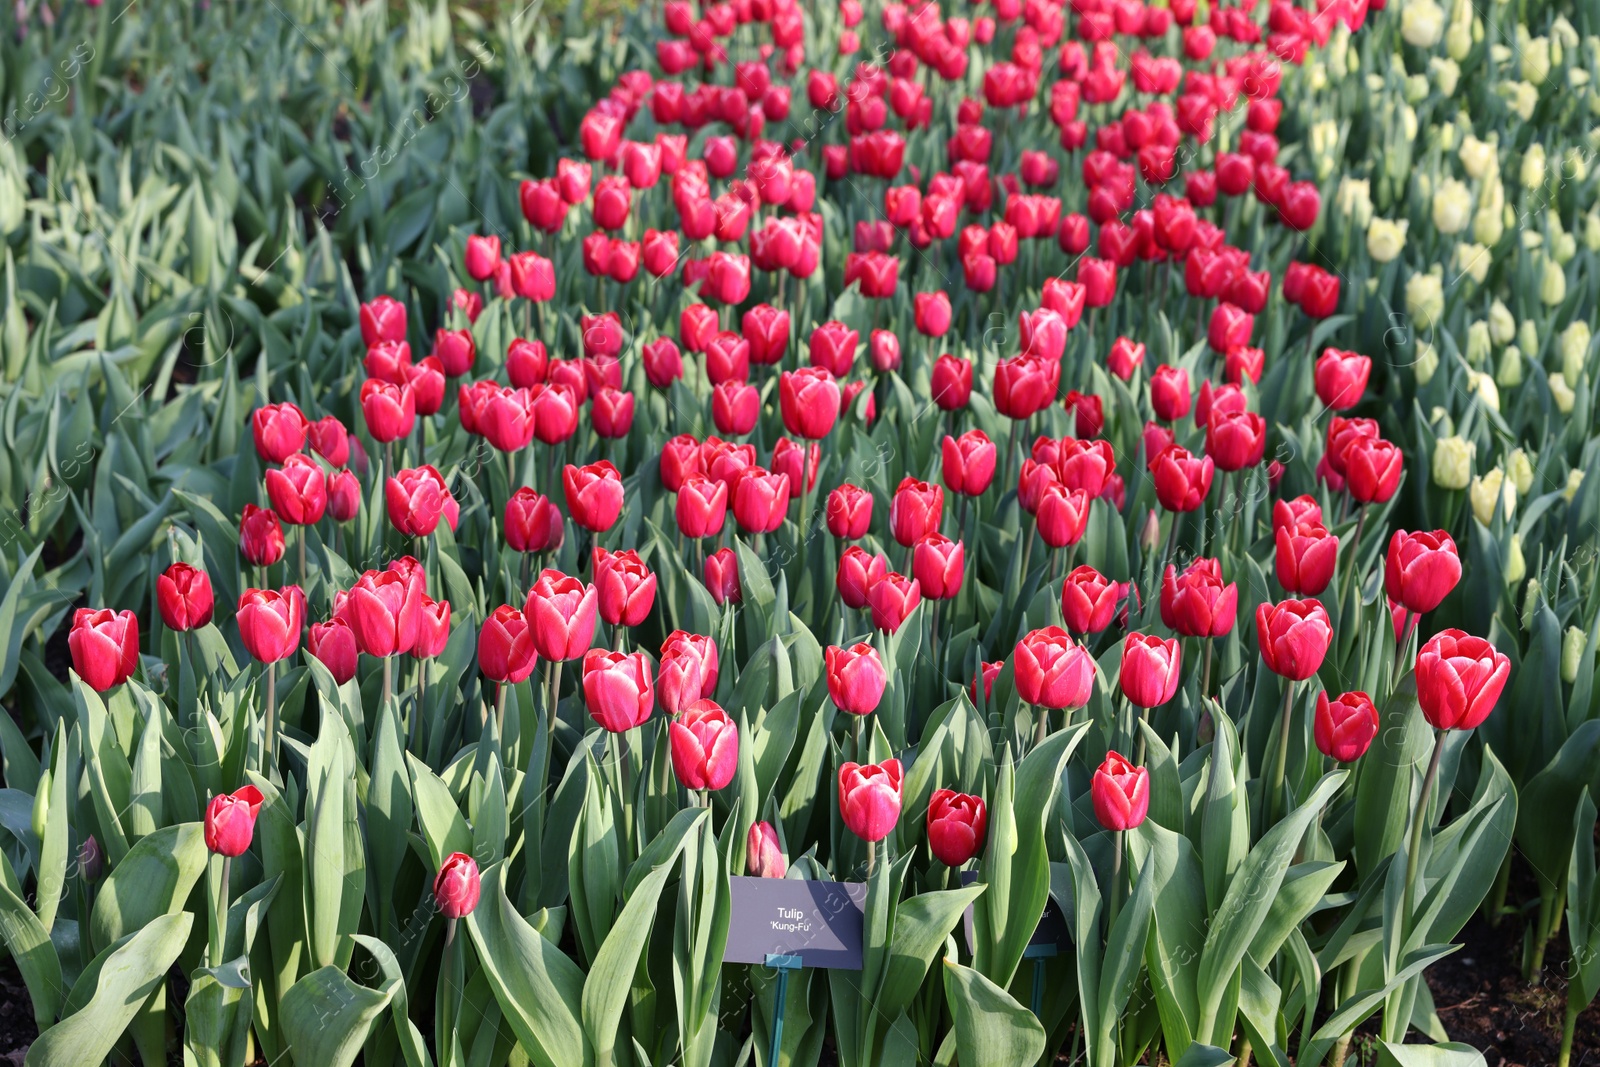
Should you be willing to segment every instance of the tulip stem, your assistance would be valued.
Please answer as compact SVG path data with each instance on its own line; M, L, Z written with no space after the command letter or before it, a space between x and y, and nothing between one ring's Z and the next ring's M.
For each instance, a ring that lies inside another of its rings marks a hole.
M1349 565L1341 585L1341 591L1339 601L1339 608L1342 613L1350 587L1350 583L1359 564L1358 554L1367 511L1365 504L1359 506L1356 526L1352 536L1350 551Z
M503 740L507 685L501 681L497 686L496 708L497 740Z
M444 945L442 950L444 974L439 990L440 994L437 1007L437 1039L440 1064L450 1063L455 1027L455 1019L463 973L461 954L462 946L456 939L458 920L450 917L447 921Z
M1407 872L1404 887L1404 905L1401 915L1407 937L1412 933L1414 898L1423 828L1427 821L1429 804L1440 766L1444 744L1447 735L1445 730L1436 729L1433 752L1425 775L1419 800L1413 815L1407 858Z
M553 665L551 670L547 672L548 686L548 732L552 744L557 722L560 678L563 662L558 659Z
M1034 746L1036 748L1043 744L1047 736L1048 730L1048 709L1042 706L1037 709L1038 712L1035 725Z
M413 712L408 731L408 744L414 748L420 722L425 712L426 702L427 676L427 660L418 660L418 689Z
M1180 512L1174 512L1171 524L1169 528L1162 559L1161 574L1164 575L1166 568L1171 562L1175 549L1179 529L1184 513ZM1160 581L1160 574L1156 579Z
M275 765L277 752L276 739L275 706L275 663L268 663L267 668L266 711L266 750L269 767ZM264 774L268 767L263 767Z
M1110 878L1107 932L1109 936L1119 915L1122 901L1122 874L1124 843L1124 831L1118 830L1113 833L1113 864Z
M310 527L304 525L300 526L300 535L298 539L298 582L303 590L306 583L306 558L307 548L306 544Z
M867 871L867 876L870 881L873 872L876 848L876 842L868 841Z
M1200 693L1202 700L1208 695L1209 685L1211 675L1214 641L1208 637L1203 639L1203 661Z
M231 872L231 856L221 855L221 877L217 887L211 919L212 927L210 934L209 955L211 966L218 967L224 962L230 876Z
M1263 833L1278 817L1285 777L1295 691L1298 683L1294 680L1287 679L1281 713L1278 735L1278 745L1273 764L1273 775L1269 778L1267 792L1263 795L1261 828Z

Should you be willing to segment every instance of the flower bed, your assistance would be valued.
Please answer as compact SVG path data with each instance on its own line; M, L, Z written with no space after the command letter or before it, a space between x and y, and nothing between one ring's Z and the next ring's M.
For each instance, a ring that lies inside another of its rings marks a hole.
M0 929L32 1005L31 1066L182 1056L196 1064L986 1064L1482 1064L1426 981L1468 929L1521 937L1523 980L1542 982L1553 943L1566 992L1548 1042L1564 1065L1600 983L1596 811L1594 380L1598 24L1558 5L1259 3L1009 0L967 7L667 0L581 37L543 14L305 3L287 10L39 8L4 62L51 89L17 97L0 157L7 516Z

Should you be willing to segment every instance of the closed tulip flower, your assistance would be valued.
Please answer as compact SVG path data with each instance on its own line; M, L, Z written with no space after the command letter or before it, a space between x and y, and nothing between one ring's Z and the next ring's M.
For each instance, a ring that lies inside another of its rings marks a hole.
M899 817L902 801L901 790L903 774L900 762L896 759L889 759L880 764L860 765L851 761L842 765L839 772L839 805L841 817L847 828L862 840L873 843L883 839L894 829Z
M297 453L286 458L282 468L266 471L265 486L274 510L282 521L294 525L313 525L320 521L327 506L327 482L321 468L307 456Z
M1318 694L1313 723L1315 744L1321 753L1340 762L1348 763L1360 758L1367 750L1381 727L1379 714L1369 694L1359 691L1347 692L1331 700L1324 690Z
M829 493L825 509L825 517L829 531L836 537L847 540L856 540L864 536L870 527L873 508L873 495L868 491L849 483L843 483Z
M384 443L392 442L410 434L414 426L416 414L415 393L409 385L397 385L368 378L360 392L360 403L367 428L375 440Z
M917 293L914 298L914 324L919 333L929 337L942 337L948 330L951 324L952 312L949 297L943 290L927 293Z
M941 487L906 476L901 481L892 500L889 520L891 533L899 544L909 547L930 533L937 532L942 518L943 492Z
M1237 585L1223 582L1219 560L1202 558L1194 561L1182 573L1170 565L1166 568L1160 596L1160 611L1163 623L1181 635L1202 638L1223 636L1230 632L1234 624L1237 608Z
M1131 632L1124 641L1120 674L1121 690L1131 703L1142 708L1155 708L1173 698L1181 679L1181 646L1176 638L1164 640L1152 635Z
M420 619L422 590L418 582L408 580L406 575L393 570L364 572L350 591L345 604L345 614L355 634L358 646L369 655L385 657L409 651L416 642Z
M1322 605L1314 600L1287 599L1277 604L1260 603L1256 611L1257 638L1264 663L1272 672L1292 681L1302 681L1314 675L1322 664L1332 639L1331 621Z
M359 651L352 628L344 618L336 617L325 623L315 623L311 625L306 650L327 668L337 683L342 685L356 675L359 656Z
M1280 500L1273 502L1272 525L1275 531L1282 526L1292 528L1305 523L1322 524L1323 516L1320 505L1315 498L1307 494L1288 500Z
M350 456L350 436L347 430L337 417L330 415L309 424L307 435L308 442L313 451L334 467L344 467Z
M1062 402L1077 437L1086 439L1097 437L1104 428L1104 415L1102 398L1094 394L1084 394L1070 389Z
M613 526L620 514L624 500L624 490L620 475L614 465L607 459L580 467L568 463L563 472L563 489L569 513L576 524L594 532L604 532Z
M548 498L528 487L519 487L507 502L504 513L504 531L508 547L518 552L542 552L559 547L563 538L564 526L560 512Z
M1209 492L1214 475L1214 460L1209 456L1195 457L1181 446L1173 445L1156 457L1150 468L1157 498L1164 509L1175 512L1193 511L1201 505Z
M540 657L555 662L580 658L591 648L598 610L598 595L595 587L552 569L545 569L538 577L529 591L523 610L532 632L534 647Z
M1253 331L1254 316L1234 305L1223 302L1214 310L1208 332L1208 342L1214 351L1224 355L1231 347L1248 345Z
M98 692L103 692L127 681L138 667L139 639L137 619L131 611L114 612L109 609L80 608L75 611L68 641L74 671L91 688Z
M1280 526L1275 529L1275 570L1278 581L1286 592L1302 596L1318 596L1326 589L1333 575L1340 540L1319 523L1308 522L1292 526Z
M309 426L308 419L294 403L268 404L252 412L251 421L254 444L261 459L268 463L281 463L292 454L299 452L305 447Z
M758 467L750 467L740 472L734 479L730 490L732 507L739 526L749 533L771 533L780 528L788 510L791 488L789 479L786 475L768 471Z
M787 864L775 829L765 821L752 824L747 836L747 874L752 877L771 878L784 878L787 872Z
M657 699L663 709L677 715L698 700L711 697L715 692L719 674L719 664L717 646L711 637L675 630L662 645L656 685Z
M982 495L992 482L997 462L997 447L982 430L974 429L963 434L958 438L946 435L941 446L941 471L945 487L952 492L974 497Z
M871 589L888 574L888 565L886 557L880 554L874 555L857 545L850 545L840 556L836 577L836 587L844 604L853 611L868 606Z
M1062 591L1062 613L1069 631L1079 636L1102 631L1110 625L1121 585L1106 578L1091 566L1085 564L1075 568L1067 574Z
M738 727L720 706L708 699L694 701L669 727L669 742L672 765L678 781L686 788L693 790L719 790L727 786L738 768Z
M1043 708L1076 708L1086 705L1093 689L1095 661L1086 648L1076 644L1065 630L1052 626L1028 632L1015 647L1013 663L1014 681L1018 695L1024 703Z
M1044 485L1035 517L1040 538L1051 548L1059 548L1077 544L1082 538L1086 530L1092 499L1084 490L1070 490L1058 480Z
M839 386L830 372L819 367L807 367L794 372L783 372L779 385L780 407L785 427L789 433L812 440L823 438L832 430L837 420L841 402Z
M769 466L772 471L789 479L791 499L797 499L801 491L802 476L804 479L804 490L808 493L816 487L821 454L819 444L814 441L803 444L798 444L786 437L782 437L775 443Z
M700 443L690 435L684 434L668 440L661 448L659 464L659 473L664 488L671 492L678 493L689 477L704 473Z
M899 337L891 331L877 328L870 333L869 348L870 360L874 370L880 374L900 369L902 356Z
M285 550L285 537L277 515L270 509L263 509L248 503L244 507L241 518L239 542L241 553L247 561L256 566L269 566L283 558Z
M1417 698L1426 719L1436 729L1472 730L1482 723L1493 709L1509 677L1509 659L1485 639L1469 635L1457 629L1446 629L1428 640L1419 653L1415 667Z
M633 549L613 553L599 546L593 548L593 565L594 585L597 592L600 616L612 626L639 626L647 617L655 599L657 579Z
M1107 366L1110 371L1124 381L1130 381L1145 359L1146 347L1143 343L1135 343L1125 337L1119 337L1114 341L1107 359Z
M1014 358L1001 360L995 366L993 399L996 410L1006 417L1020 421L1027 419L1053 402L1059 382L1059 364L1033 354L1025 354Z
M1392 498L1397 489L1403 469L1403 454L1398 446L1381 439L1359 438L1343 450L1346 484L1353 498L1360 503L1385 503Z
M477 281L481 282L493 277L500 264L501 252L500 238L496 235L469 235L466 240L464 263L468 275Z
M829 646L825 651L826 680L830 696L839 710L858 716L870 714L877 709L885 689L887 680L886 671L875 648L870 644L858 643L848 648Z
M1462 568L1456 545L1449 534L1442 530L1414 533L1398 530L1391 537L1386 553L1384 568L1385 590L1390 599L1412 613L1419 615L1434 610L1461 580Z
M971 362L949 354L943 354L935 361L931 374L931 392L934 403L944 411L960 410L968 405L972 389L973 371Z
M1143 823L1148 812L1150 796L1149 775L1145 768L1135 766L1117 752L1110 751L1091 779L1091 798L1097 819L1105 829L1118 832L1134 829Z
M732 381L747 381L749 377L750 345L742 336L731 331L722 331L705 341L705 369L708 380L714 385Z
M964 573L964 547L960 540L953 541L935 532L918 541L913 548L912 571L920 587L923 596L934 600L954 598L960 590Z
M241 594L235 617L244 646L251 656L260 663L274 663L291 655L298 648L304 612L304 595L298 586L290 586L280 590L247 589Z
M891 571L869 586L868 599L874 628L889 633L897 632L899 628L921 602L921 593L919 584L916 580Z
M654 707L654 688L650 662L642 652L626 653L591 648L584 656L582 682L586 705L593 720L609 732L623 733L647 722Z
M754 430L760 411L760 398L756 388L742 381L730 380L719 383L712 389L712 409L713 421L719 433L734 436L744 436Z
M930 850L936 858L949 867L961 867L984 847L987 827L987 811L983 799L941 787L931 795L926 823Z
M680 531L685 537L695 538L717 536L721 531L725 520L728 504L728 489L726 484L697 474L692 476L680 487L675 504L675 516Z
M251 846L255 826L264 798L259 789L252 785L247 785L231 794L220 794L211 798L205 809L203 835L207 849L215 854L231 858L244 854Z
M1315 390L1319 399L1330 410L1346 410L1358 404L1366 388L1371 368L1370 357L1328 347L1317 360L1314 371Z
M157 604L164 624L173 631L184 632L209 624L213 616L214 596L210 580L205 571L180 561L168 567L157 579Z
M433 884L434 899L442 915L452 922L468 916L478 904L481 892L481 877L476 861L467 853L455 852L447 857L438 872Z
M651 386L658 389L668 389L673 381L683 378L683 359L676 343L671 337L664 337L642 345L642 360L647 379Z
M1077 282L1085 287L1085 304L1091 308L1099 308L1109 305L1116 292L1116 264L1109 260L1085 256L1078 260Z
M706 557L703 570L704 583L715 603L719 605L742 602L742 588L740 583L737 557L731 548L723 548Z
M446 500L451 495L438 470L429 464L422 467L399 471L387 480L385 486L385 497L389 519L396 530L408 537L424 537L432 534L443 514Z

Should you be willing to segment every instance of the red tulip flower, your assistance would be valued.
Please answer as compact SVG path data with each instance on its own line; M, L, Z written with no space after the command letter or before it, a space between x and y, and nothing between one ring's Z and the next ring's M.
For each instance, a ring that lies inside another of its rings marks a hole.
M1205 499L1211 486L1214 474L1214 461L1210 456L1194 457L1182 446L1172 445L1154 459L1150 469L1157 498L1164 509L1175 512L1184 512L1196 510Z
M836 586L842 600L849 609L858 610L868 605L872 588L888 574L888 564L885 556L871 554L858 545L850 545L840 556L836 577Z
M563 489L569 513L576 524L594 532L604 532L613 526L620 514L624 500L624 491L620 474L608 459L581 466L566 465L563 472Z
M837 420L841 402L839 386L830 372L819 367L807 367L794 372L783 372L779 385L780 407L785 427L789 433L812 440L822 439L831 431Z
M1230 632L1234 624L1237 608L1237 585L1222 582L1220 563L1217 559L1196 559L1181 574L1171 564L1166 568L1160 596L1160 610L1163 623L1181 635L1201 638L1223 636Z
M613 553L599 546L593 548L593 572L600 616L610 625L636 627L644 621L653 605L657 586L657 579L633 549Z
M786 475L767 471L758 467L750 467L741 471L734 479L730 490L735 518L741 528L751 533L771 533L780 528L788 510L791 488L790 480Z
M363 384L360 394L360 403L367 428L375 440L385 444L409 435L414 427L416 413L415 393L409 385L396 385L370 378Z
M936 858L949 867L961 867L984 847L987 827L987 811L983 799L941 787L931 795L926 823L930 850Z
M900 545L910 547L930 533L938 531L942 519L943 491L941 487L906 476L902 479L891 502L889 521L891 533Z
M300 451L305 447L309 426L308 420L294 403L268 404L252 412L251 420L254 443L260 458L267 463L281 463L289 456Z
M1286 592L1301 596L1318 596L1327 588L1333 576L1340 540L1320 523L1302 523L1292 527L1280 526L1275 529L1275 569L1278 582Z
M693 790L719 790L727 786L737 772L739 740L738 727L720 706L708 699L701 699L694 702L668 726L671 762L677 779L685 788Z
M1110 625L1121 585L1106 578L1091 566L1085 564L1075 568L1067 574L1062 591L1062 613L1069 631L1079 636L1102 631Z
M252 657L260 663L274 663L291 655L299 645L304 612L304 595L298 586L290 586L280 590L246 589L240 598L235 617L244 646Z
M75 611L68 641L74 671L91 688L98 692L103 692L127 681L138 667L139 639L137 617L130 611L114 612L109 609L80 608Z
M975 429L962 434L960 438L945 436L941 448L941 469L944 485L952 492L974 497L982 495L992 482L997 462L997 447L982 430Z
M560 512L548 498L528 487L519 487L508 500L504 512L504 530L508 547L517 552L541 552L559 547L563 538L564 526Z
M313 525L320 521L327 506L327 482L322 470L313 459L298 453L285 458L283 468L266 471L265 486L274 509L281 521L296 525Z
M931 392L934 403L944 411L959 410L966 407L971 395L973 370L971 362L948 354L943 354L935 361L931 374Z
M1287 599L1277 604L1260 603L1256 610L1257 637L1264 663L1272 672L1292 681L1302 681L1314 675L1322 664L1332 639L1331 621L1320 603L1314 600Z
M264 799L263 795L254 785L247 785L231 794L220 794L211 798L206 808L204 818L204 841L209 852L231 858L241 855L249 849L258 815Z
M1413 533L1397 530L1392 536L1386 552L1384 573L1386 593L1391 600L1416 616L1435 609L1460 581L1462 568L1456 545L1448 533L1443 530Z
M283 558L285 547L285 537L277 515L270 509L263 509L247 502L242 512L239 541L241 553L254 566L269 566Z
M1086 705L1092 692L1096 665L1087 649L1074 643L1067 631L1051 626L1029 632L1016 645L1013 658L1014 681L1018 695L1024 703L1042 708L1076 708Z
M808 345L810 366L825 369L836 379L842 379L848 376L853 365L859 340L859 333L839 322L827 322L813 330Z
M864 643L858 643L848 648L829 646L825 651L826 680L830 696L837 708L847 713L860 716L869 714L876 710L886 687L887 679L886 671L874 646Z
M1509 659L1485 639L1469 635L1457 629L1447 629L1432 637L1420 650L1415 667L1417 698L1426 719L1436 729L1473 730L1487 718L1500 696L1510 673Z
M663 709L677 715L698 700L711 697L715 692L719 674L719 664L717 646L711 637L675 630L662 645L656 685L657 699Z
M441 913L451 922L464 918L472 912L479 902L481 891L481 877L476 861L467 853L455 852L446 858L435 878L433 886L434 899Z
M1325 406L1332 410L1345 410L1359 403L1366 388L1371 368L1370 357L1328 347L1315 363L1314 378L1317 396Z
M752 825L747 836L747 872L751 877L774 878L783 878L787 872L787 864L775 830L769 823L763 821Z
M901 807L902 768L898 759L889 759L877 765L848 762L842 765L839 772L839 805L841 817L848 829L857 836L870 843L875 843L888 835L897 823Z
M1403 469L1403 454L1399 447L1383 439L1359 438L1347 445L1342 454L1346 484L1353 499L1363 504L1374 503L1386 503L1396 492Z
M180 561L169 566L157 579L157 603L164 625L175 631L185 632L208 624L213 619L214 595L209 577L205 571Z
M554 662L577 659L591 648L598 609L598 595L595 587L551 569L545 569L538 577L529 591L523 610L532 631L534 647L540 657Z
M722 531L728 505L728 489L726 484L695 474L682 484L678 493L675 506L675 515L680 531L684 536L694 538L716 536Z
M1323 517L1320 505L1314 497L1307 494L1290 500L1276 500L1273 505L1272 524L1274 531L1282 527L1293 528L1305 523L1322 524Z
M399 471L387 480L385 486L385 497L389 519L396 530L408 537L424 537L432 534L443 514L446 500L451 495L438 470L429 464L421 467Z
M1360 758L1367 750L1380 729L1380 719L1378 711L1369 695L1362 691L1347 692L1331 700L1324 690L1318 693L1313 723L1314 740L1318 750L1327 756L1340 762L1348 763Z
M1154 708L1172 699L1181 680L1181 646L1176 638L1164 640L1152 635L1131 632L1124 641L1119 680L1122 692L1133 705L1143 708Z
M921 602L920 584L914 579L891 571L869 586L867 596L874 628L889 633L897 632L899 628Z
M343 685L356 675L359 658L359 651L353 631L346 619L337 616L325 623L315 623L311 625L306 650L325 666L338 684Z
M1091 799L1097 818L1103 827L1115 833L1137 828L1146 818L1150 799L1149 772L1144 768L1135 766L1117 752L1110 751L1091 779Z
M624 733L644 723L649 718L655 702L653 681L650 662L643 652L625 653L591 648L583 657L582 685L587 708L595 722L611 733Z
M847 540L856 540L864 536L870 527L873 508L873 495L868 491L847 482L837 487L829 493L825 509L825 516L829 531L836 537Z
M935 531L920 539L913 548L912 571L920 587L922 595L934 600L955 598L960 589L964 574L964 548L961 540L952 541Z
M722 548L707 557L704 564L704 583L715 603L721 606L731 602L736 604L742 602L742 588L740 583L737 557L731 548Z

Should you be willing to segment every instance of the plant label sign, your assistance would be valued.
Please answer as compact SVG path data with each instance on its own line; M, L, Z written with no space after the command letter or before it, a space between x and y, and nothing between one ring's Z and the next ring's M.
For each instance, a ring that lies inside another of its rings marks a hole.
M1050 956L1070 950L1071 942L1069 927L1055 899L1053 896L1047 898L1043 913L1025 949L1024 958L1034 958ZM969 951L974 948L974 909L969 905L964 913L963 926ZM960 876L963 886L973 884L978 878L976 871L963 871Z
M805 967L858 970L862 967L864 902L867 890L866 883L764 878L738 876L729 878L731 913L723 962L765 964L771 956L798 956Z

